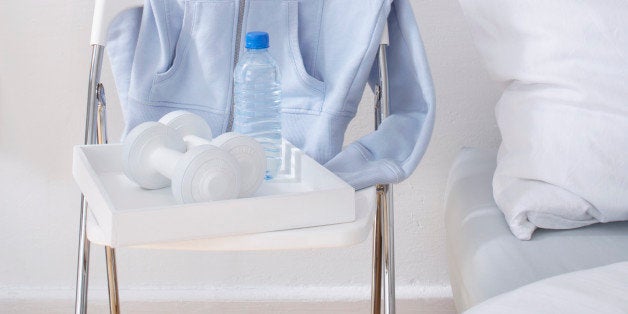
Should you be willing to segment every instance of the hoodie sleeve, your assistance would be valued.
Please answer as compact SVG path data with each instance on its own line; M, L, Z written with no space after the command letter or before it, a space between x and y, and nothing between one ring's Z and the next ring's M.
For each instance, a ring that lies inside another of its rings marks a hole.
M363 188L377 184L398 183L412 174L425 152L429 142L434 122L434 91L427 60L413 12L408 0L396 0L392 3L387 22L389 28L390 44L387 50L387 60L389 75L389 97L390 115L383 120L378 130L371 133L350 144L337 155L324 165L357 189ZM374 63L369 81L373 87L377 77L377 63Z

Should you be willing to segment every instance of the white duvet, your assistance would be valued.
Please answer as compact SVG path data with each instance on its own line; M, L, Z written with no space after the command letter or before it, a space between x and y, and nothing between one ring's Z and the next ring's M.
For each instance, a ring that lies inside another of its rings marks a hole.
M539 281L492 298L464 312L466 314L564 314L624 314L628 313L628 261L604 266L565 274Z

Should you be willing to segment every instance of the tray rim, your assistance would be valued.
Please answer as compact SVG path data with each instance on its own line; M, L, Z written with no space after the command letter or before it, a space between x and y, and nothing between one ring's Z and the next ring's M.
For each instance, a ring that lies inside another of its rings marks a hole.
M355 220L355 190L340 178L302 152L299 157L302 167L313 167L320 168L320 173L334 184L324 188L299 192L292 192L281 195L263 195L240 199L234 199L215 202L210 202L187 204L171 204L143 207L121 209L116 206L105 184L101 179L100 173L118 173L118 171L110 171L98 172L99 165L95 167L93 158L88 157L88 150L98 150L119 149L123 144L106 144L102 145L78 145L74 147L73 175L77 184L84 194L90 205L89 208L99 225L103 226L103 231L112 244L117 246L138 245L149 242L121 241L119 228L121 224L137 215L153 213L167 216L168 212L174 210L184 211L188 214L207 208L213 204L219 204L211 209L215 210L231 206L238 206L244 199L248 203L258 201L264 201L262 205L268 207L269 203L278 202L284 197L294 202L301 198L315 198L320 195L332 192L339 195L347 194L341 198L348 206L349 194L353 202L352 210L353 214L342 220L333 223L345 223ZM209 236L194 235L169 239L173 241L196 239ZM254 232L267 232L315 226L298 226L292 225L286 228ZM234 235L243 233L223 233L219 235L211 235L208 237ZM301 175L300 180L307 180L307 178ZM291 184L287 182L281 184Z

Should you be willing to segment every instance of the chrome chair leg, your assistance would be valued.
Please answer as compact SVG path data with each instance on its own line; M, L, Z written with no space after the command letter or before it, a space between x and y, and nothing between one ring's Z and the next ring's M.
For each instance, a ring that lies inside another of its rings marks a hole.
M117 274L115 254L115 249L111 247L107 246L105 248L107 269L108 287L109 299L109 303L110 313L115 314L120 314L119 296L117 280Z
M115 314L119 314L120 312L119 298L117 274L115 249L109 246L105 246L108 288L109 302L110 313ZM107 131L105 87L100 82L97 86L97 101L96 124L97 144L108 144Z
M99 83L102 66L102 62L104 51L104 46L98 45L92 45L92 54L89 81L85 125L85 133L84 144L103 144L107 142L106 123L106 104L103 85ZM80 226L78 255L75 309L75 314L83 314L87 313L87 305L90 253L90 242L87 236L87 225L88 205L83 195L81 195L81 203ZM105 247L106 255L110 312L116 314L120 313L119 304L117 279L115 257L115 250L109 246Z
M383 262L384 300L384 310L386 314L395 314L395 275L394 252L394 218L393 195L393 189L391 184L377 185L378 197L377 217L380 222L380 228L381 244L383 248L382 261L380 261L380 269ZM389 102L389 88L386 49L388 45L388 40L387 29L379 47L378 53L379 83L376 90L375 113L375 128L378 129L382 121L388 116L390 111ZM377 311L372 313L379 313L379 308Z
M394 216L392 192L392 185L385 185L383 194L384 200L382 201L383 209L381 213L382 215L382 231L384 275L384 314L395 314L395 275L394 252Z
M89 272L90 248L90 243L87 237L87 225L88 205L83 195L81 195L80 223L79 232L76 291L75 310L75 314L83 314L87 313L87 300ZM88 86L88 92L86 108L84 139L84 144L94 144L97 142L96 133L96 125L97 87L100 77L104 47L97 45L92 45L91 63Z
M86 233L87 207L87 203L85 200L83 195L81 195L80 227L79 232L79 244L77 268L76 296L75 309L75 314L83 314L87 312L87 295L88 289L89 269L90 247L90 243Z
M381 226L382 222L381 199L381 192L378 185L376 192L377 194L377 204L376 211L373 223L374 224L373 229L372 267L371 298L371 314L380 314L381 310L382 273L382 245Z

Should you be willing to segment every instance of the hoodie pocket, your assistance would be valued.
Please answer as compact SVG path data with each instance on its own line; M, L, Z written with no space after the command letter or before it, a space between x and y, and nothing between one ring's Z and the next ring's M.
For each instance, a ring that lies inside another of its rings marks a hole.
M269 51L276 60L280 69L282 86L282 110L291 112L317 113L321 111L325 93L325 83L311 75L306 70L299 44L299 23L298 19L299 7L298 0L258 0L249 2L250 6L244 27L245 31L265 31L269 33L270 39ZM245 48L241 47L240 53L245 53Z
M204 110L220 114L228 113L229 108L234 48L235 20L237 16L235 12L235 5L234 1L206 0L190 0L185 2L183 22L170 67L163 72L159 72L154 75L149 97L150 105L166 106Z

